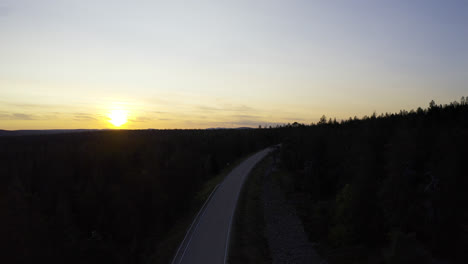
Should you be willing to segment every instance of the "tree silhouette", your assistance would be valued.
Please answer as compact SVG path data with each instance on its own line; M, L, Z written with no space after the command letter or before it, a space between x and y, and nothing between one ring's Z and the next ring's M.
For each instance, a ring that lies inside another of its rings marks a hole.
M327 123L327 119L325 115L321 115L323 116L320 118L318 123L319 125L323 125Z
M295 187L291 197L310 197L296 202L298 210L309 236L320 244L319 249L323 255L328 256L331 263L367 263L369 254L376 258L373 263L431 263L433 258L442 259L450 263L466 263L468 255L462 245L468 244L468 233L464 231L467 216L462 208L468 201L465 191L468 187L468 180L464 166L468 160L468 107L465 98L439 107L432 99L428 109L419 108L415 111L402 110L398 113L367 117L344 120L339 124L328 125L324 115L316 125L308 126L304 129L288 131L288 140L284 141L281 156L283 167ZM380 255L382 250L388 252L387 256Z

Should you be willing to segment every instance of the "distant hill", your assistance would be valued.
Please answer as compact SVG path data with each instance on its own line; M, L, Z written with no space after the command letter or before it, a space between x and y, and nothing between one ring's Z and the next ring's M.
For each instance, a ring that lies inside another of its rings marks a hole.
M74 133L91 131L95 131L97 129L56 129L52 130L0 130L0 136L15 136L36 135L46 135L55 134L70 133Z
M205 130L215 130L230 129L254 129L251 127L244 127L230 128L218 127L216 128L208 128Z
M72 133L76 133L94 131L100 131L100 130L104 131L109 129L63 129L41 130L1 130L0 128L0 137L3 136L18 136L39 135L50 135L55 134ZM243 129L254 129L250 127L227 128L225 128L219 127L217 128L208 128L205 130L213 130L234 129L238 130ZM146 129L149 130L156 130L154 129Z

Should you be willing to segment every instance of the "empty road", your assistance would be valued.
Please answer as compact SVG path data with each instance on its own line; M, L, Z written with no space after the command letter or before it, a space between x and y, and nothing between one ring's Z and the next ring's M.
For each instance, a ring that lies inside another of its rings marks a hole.
M190 227L184 240L181 244L173 260L173 264L186 263L201 263L206 264L217 263L217 264L226 262L229 244L230 230L234 212L242 185L252 168L272 150L272 148L267 148L255 154L244 161L230 172L224 180L212 194Z

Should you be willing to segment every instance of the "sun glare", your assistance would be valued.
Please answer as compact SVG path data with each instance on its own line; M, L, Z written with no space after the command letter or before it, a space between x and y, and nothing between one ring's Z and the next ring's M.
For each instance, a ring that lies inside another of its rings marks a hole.
M115 127L119 127L126 123L127 121L128 112L125 110L119 109L115 109L110 112L108 116L109 118L109 122L115 126Z

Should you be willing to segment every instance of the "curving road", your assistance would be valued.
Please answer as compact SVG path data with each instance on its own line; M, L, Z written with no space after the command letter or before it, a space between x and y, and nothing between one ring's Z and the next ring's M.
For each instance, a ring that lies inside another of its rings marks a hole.
M172 262L173 264L186 263L201 263L205 264L216 263L226 263L227 253L229 246L230 231L232 219L242 185L252 168L272 150L272 148L267 148L255 154L244 161L230 172L223 181L213 192L207 200L193 222L179 248Z

